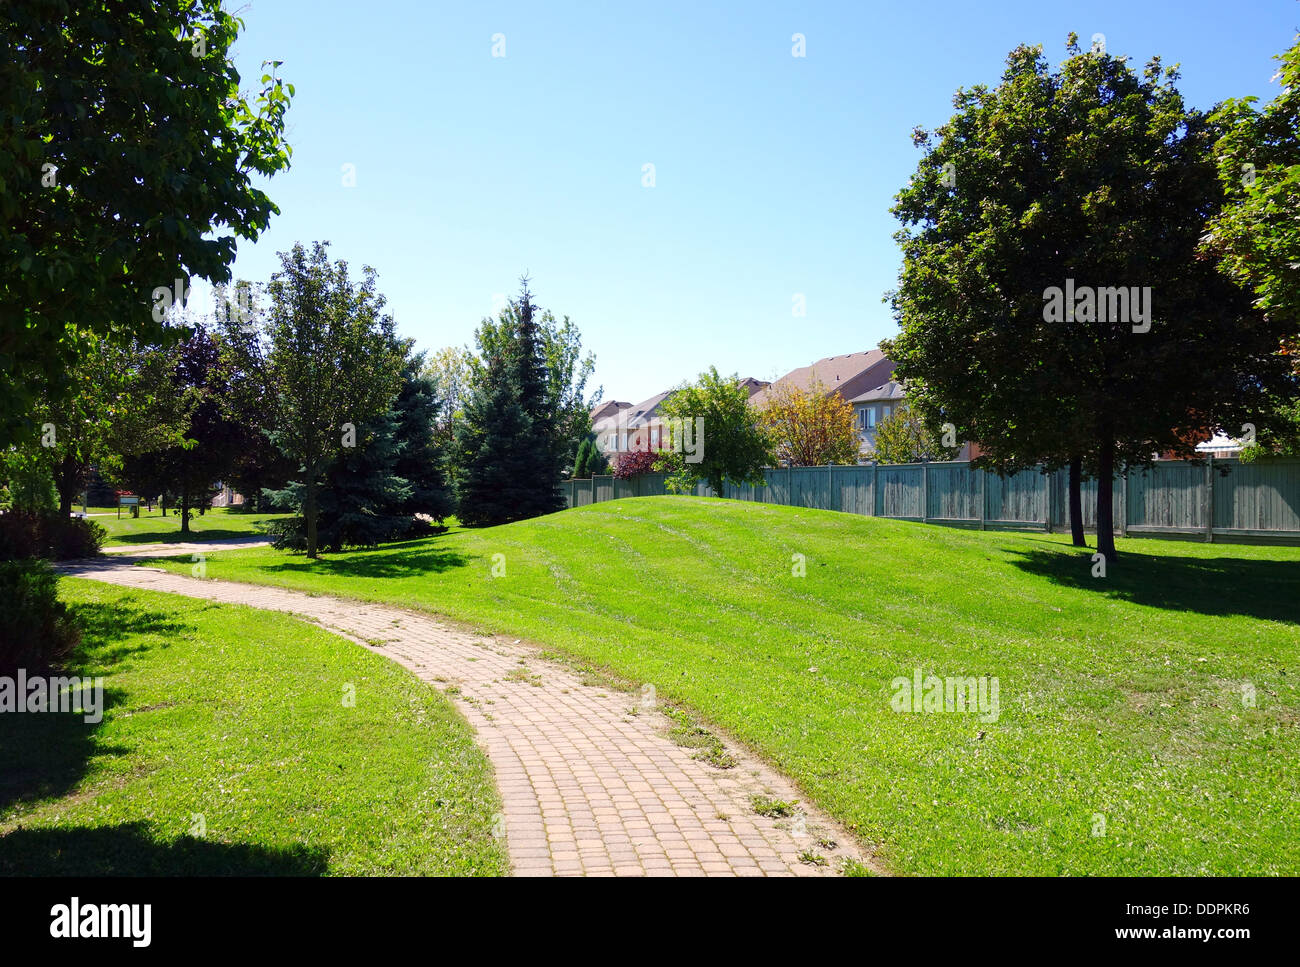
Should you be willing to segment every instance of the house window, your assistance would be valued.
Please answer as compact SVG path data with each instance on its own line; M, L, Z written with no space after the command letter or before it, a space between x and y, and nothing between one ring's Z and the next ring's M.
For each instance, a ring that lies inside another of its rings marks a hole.
M882 418L888 418L891 414L891 406L886 404L882 408Z
M869 430L875 428L877 415L874 407L868 407L864 410L866 418L866 426Z

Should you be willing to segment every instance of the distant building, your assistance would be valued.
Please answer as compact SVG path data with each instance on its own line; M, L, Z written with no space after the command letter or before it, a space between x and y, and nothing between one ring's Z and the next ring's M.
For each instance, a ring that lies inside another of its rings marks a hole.
M609 458L622 451L666 448L671 445L671 430L665 426L661 417L661 405L673 393L671 389L657 394L637 404L614 401L602 404L592 411L592 421L598 447ZM748 376L740 381L752 398L771 384Z
M772 384L753 394L751 402L761 409L767 402L772 387L790 385L806 391L816 382L822 384L828 392L849 400L885 383L891 376L895 364L878 349L824 358L809 365L795 369L781 377Z

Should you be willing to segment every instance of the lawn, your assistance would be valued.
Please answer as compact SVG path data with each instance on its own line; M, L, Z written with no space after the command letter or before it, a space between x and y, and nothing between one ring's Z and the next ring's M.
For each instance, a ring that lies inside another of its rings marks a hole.
M611 501L534 520L311 560L267 549L209 554L208 577L281 585L422 609L531 639L692 708L793 776L806 795L846 823L898 874L1297 874L1300 862L1300 549L1133 539L1119 542L1123 557L1106 578L1092 578L1090 553L1072 549L1061 535L969 531L771 505L666 497ZM997 677L1001 712L995 723L961 712L895 712L893 680L922 675ZM155 565L188 574L184 561L155 561ZM804 555L806 576L796 576L793 555Z
M286 615L65 578L59 589L86 627L74 674L103 676L108 710L97 727L76 714L6 714L0 717L0 874L87 875L493 875L508 871L504 847L493 835L493 818L501 810L489 766L469 727L444 697L387 659ZM355 688L353 705L343 703L347 686Z
M257 514L232 511L224 508L209 509L203 517L194 512L190 519L190 532L187 536L180 533L180 518L171 512L164 518L156 508L151 515L142 508L140 518L133 518L125 511L120 519L116 517L93 517L89 520L104 527L109 534L104 546L183 541L198 542L231 538L257 539L265 536L265 523L279 519L289 515L277 514Z

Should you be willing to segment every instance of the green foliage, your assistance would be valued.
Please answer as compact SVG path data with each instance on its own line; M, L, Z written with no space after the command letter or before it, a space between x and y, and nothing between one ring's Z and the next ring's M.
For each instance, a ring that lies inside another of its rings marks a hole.
M440 522L454 513L454 499L448 484L446 468L449 444L437 434L438 417L444 410L437 383L427 372L422 354L409 356L404 367L402 385L391 411L394 416L397 454L393 469L395 474L410 485L410 496L399 508L406 514L424 514Z
M438 403L429 378L421 374L422 359L413 356L404 363L402 388L388 411L358 429L355 447L345 448L326 469L318 499L318 540L321 547L332 552L355 547L372 547L385 542L425 535L433 531L430 523L414 515L423 514L440 521L450 514L452 507L442 467L441 453L432 437ZM306 521L302 514L306 489L302 482L295 482L269 495L275 505L300 512L298 516L267 525L276 547L303 550L307 548Z
M3 482L3 489L0 493L0 509L39 512L54 512L58 507L58 496L48 466L32 452L12 451L0 456L0 472Z
M13 510L0 515L0 561L36 557L57 560L68 560L92 557L98 554L106 533L104 529L90 519L69 517L56 511L37 512Z
M365 266L360 283L351 281L346 261L329 261L327 243L315 242L310 252L300 244L279 255L281 267L267 287L270 303L265 320L254 318L247 326L228 325L225 337L231 353L266 406L270 438L300 467L307 556L317 556L318 495L323 473L343 452L354 433L359 440L364 426L386 412L400 387L405 352L395 336L391 316L381 313L386 301L377 290L374 270Z
M879 423L875 436L873 456L881 464L897 464L952 459L959 448L944 448L939 439L925 424L920 414L912 409L907 403L903 403Z
M463 416L463 408L473 376L475 358L469 350L458 347L445 347L431 355L425 364L424 374L432 380L439 403L435 427L435 434L439 443L449 449L454 441L454 422Z
M480 358L470 397L455 432L457 515L460 521L471 526L498 524L562 510L565 503L558 486L568 442L553 407L546 358L525 278L520 294L498 323L486 320L478 332Z
M610 471L608 459L598 446L595 435L589 432L580 445L574 463L572 477L578 479L586 479L599 475L608 475Z
M28 442L25 449L44 463L58 490L60 511L70 513L74 499L87 483L92 463L112 473L120 470L125 459L152 451L187 445L184 434L200 395L194 387L181 386L174 380L178 356L177 351L116 343L86 334L83 351L68 374L75 382L73 388L62 396L47 396L37 414L42 431L39 441Z
M28 558L21 560L0 560L0 599L6 603L0 610L0 675L12 676L20 667L33 674L58 665L72 653L80 639L80 633L67 608L57 597L58 575L45 560Z
M595 358L591 352L583 356L581 335L576 325L566 315L560 323L549 310L536 309L533 313L541 355L545 365L545 396L557 447L557 457L563 467L573 466L580 443L591 431L590 411L599 403L603 391L599 387L588 397L585 389L594 372ZM486 373L485 361L494 353L508 352L520 325L520 301L512 301L506 305L495 320L485 318L477 335L480 357L468 354L461 360L469 364L471 385L481 379ZM440 360L439 370L450 375L457 364L455 359Z
M8 267L0 278L0 446L34 436L33 410L42 394L56 403L78 387L72 373L79 355L94 348L87 337L157 345L169 335L154 290L194 277L227 281L238 239L256 240L278 209L253 180L288 168L290 149L281 136L293 88L275 76L279 62L271 63L251 103L243 92L231 49L243 24L215 0L160 0L150 3L121 3L116 0L40 1L0 4L0 117L0 263Z
M655 463L656 469L669 474L665 485L674 492L681 493L692 491L700 480L706 481L716 495L721 495L725 481L762 485L765 481L762 471L773 463L772 443L760 424L760 415L749 402L749 394L736 374L726 379L718 375L717 367L710 367L695 383L682 386L663 401L660 412L674 435L674 449L661 453Z
M1300 208L1300 36L1290 49L1279 56L1281 91L1261 110L1255 110L1256 97L1227 100L1213 117L1225 130L1216 145L1219 177L1228 201L1210 223L1204 242L1205 250L1219 259L1220 268L1254 294L1256 306L1271 317L1284 320L1290 331L1281 348L1292 362L1293 384L1287 390L1273 395L1262 408L1257 420L1255 443L1243 452L1243 460L1262 454L1300 455L1300 221L1294 215Z
M129 489L144 496L175 495L181 518L181 534L188 534L191 507L206 507L215 483L227 475L241 453L247 451L252 433L244 424L229 417L228 403L229 389L221 367L218 343L212 335L201 328L176 348L176 361L171 374L172 398L190 400L185 438L178 445L150 450L126 458L119 478Z
M930 427L951 421L958 439L976 440L986 452L977 462L1005 472L1040 463L1055 469L1080 456L1087 474L1098 478L1099 549L1111 556L1111 470L1148 463L1155 452L1193 456L1195 443L1218 426L1239 427L1287 377L1275 351L1285 328L1252 308L1248 295L1197 255L1203 224L1221 205L1222 193L1211 152L1218 130L1202 113L1186 108L1176 87L1177 73L1154 58L1139 75L1122 56L1080 51L1072 34L1067 59L1053 72L1036 46L1012 50L1000 85L959 90L955 115L935 132L915 135L926 152L911 182L896 196L903 264L892 306L902 332L887 348L909 390L909 400ZM1050 287L1064 288L1071 278L1079 289L1150 288L1148 331L1134 331L1134 317L1102 319L1084 309L1050 321L1044 303Z
M860 438L854 423L853 405L819 381L814 374L812 382L806 389L790 383L778 382L769 388L767 401L761 412L762 426L771 439L777 458L787 466L821 466L829 464L856 464L860 450Z

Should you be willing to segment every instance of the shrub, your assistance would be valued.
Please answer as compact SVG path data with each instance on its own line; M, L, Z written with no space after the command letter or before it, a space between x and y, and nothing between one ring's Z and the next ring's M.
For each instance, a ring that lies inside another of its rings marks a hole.
M75 649L80 639L80 633L67 608L57 597L58 576L46 561L37 559L0 562L0 592L5 605L0 611L0 674L10 675L18 669L41 670L59 664Z
M20 511L10 511L0 516L0 561L11 561L32 558L63 560L96 556L107 534L100 525L84 518L68 518L56 513L40 513Z
M415 539L445 532L447 528L417 516L395 517L388 518L373 518L366 521L364 526L349 526L356 522L348 520L318 522L317 536L320 549L334 553L353 548L360 549L376 547L380 544ZM273 547L279 550L307 551L306 519L300 515L266 523L266 531Z
M654 466L656 461L662 454L657 450L629 450L618 453L613 470L613 475L618 479L626 479L637 475L655 472Z

